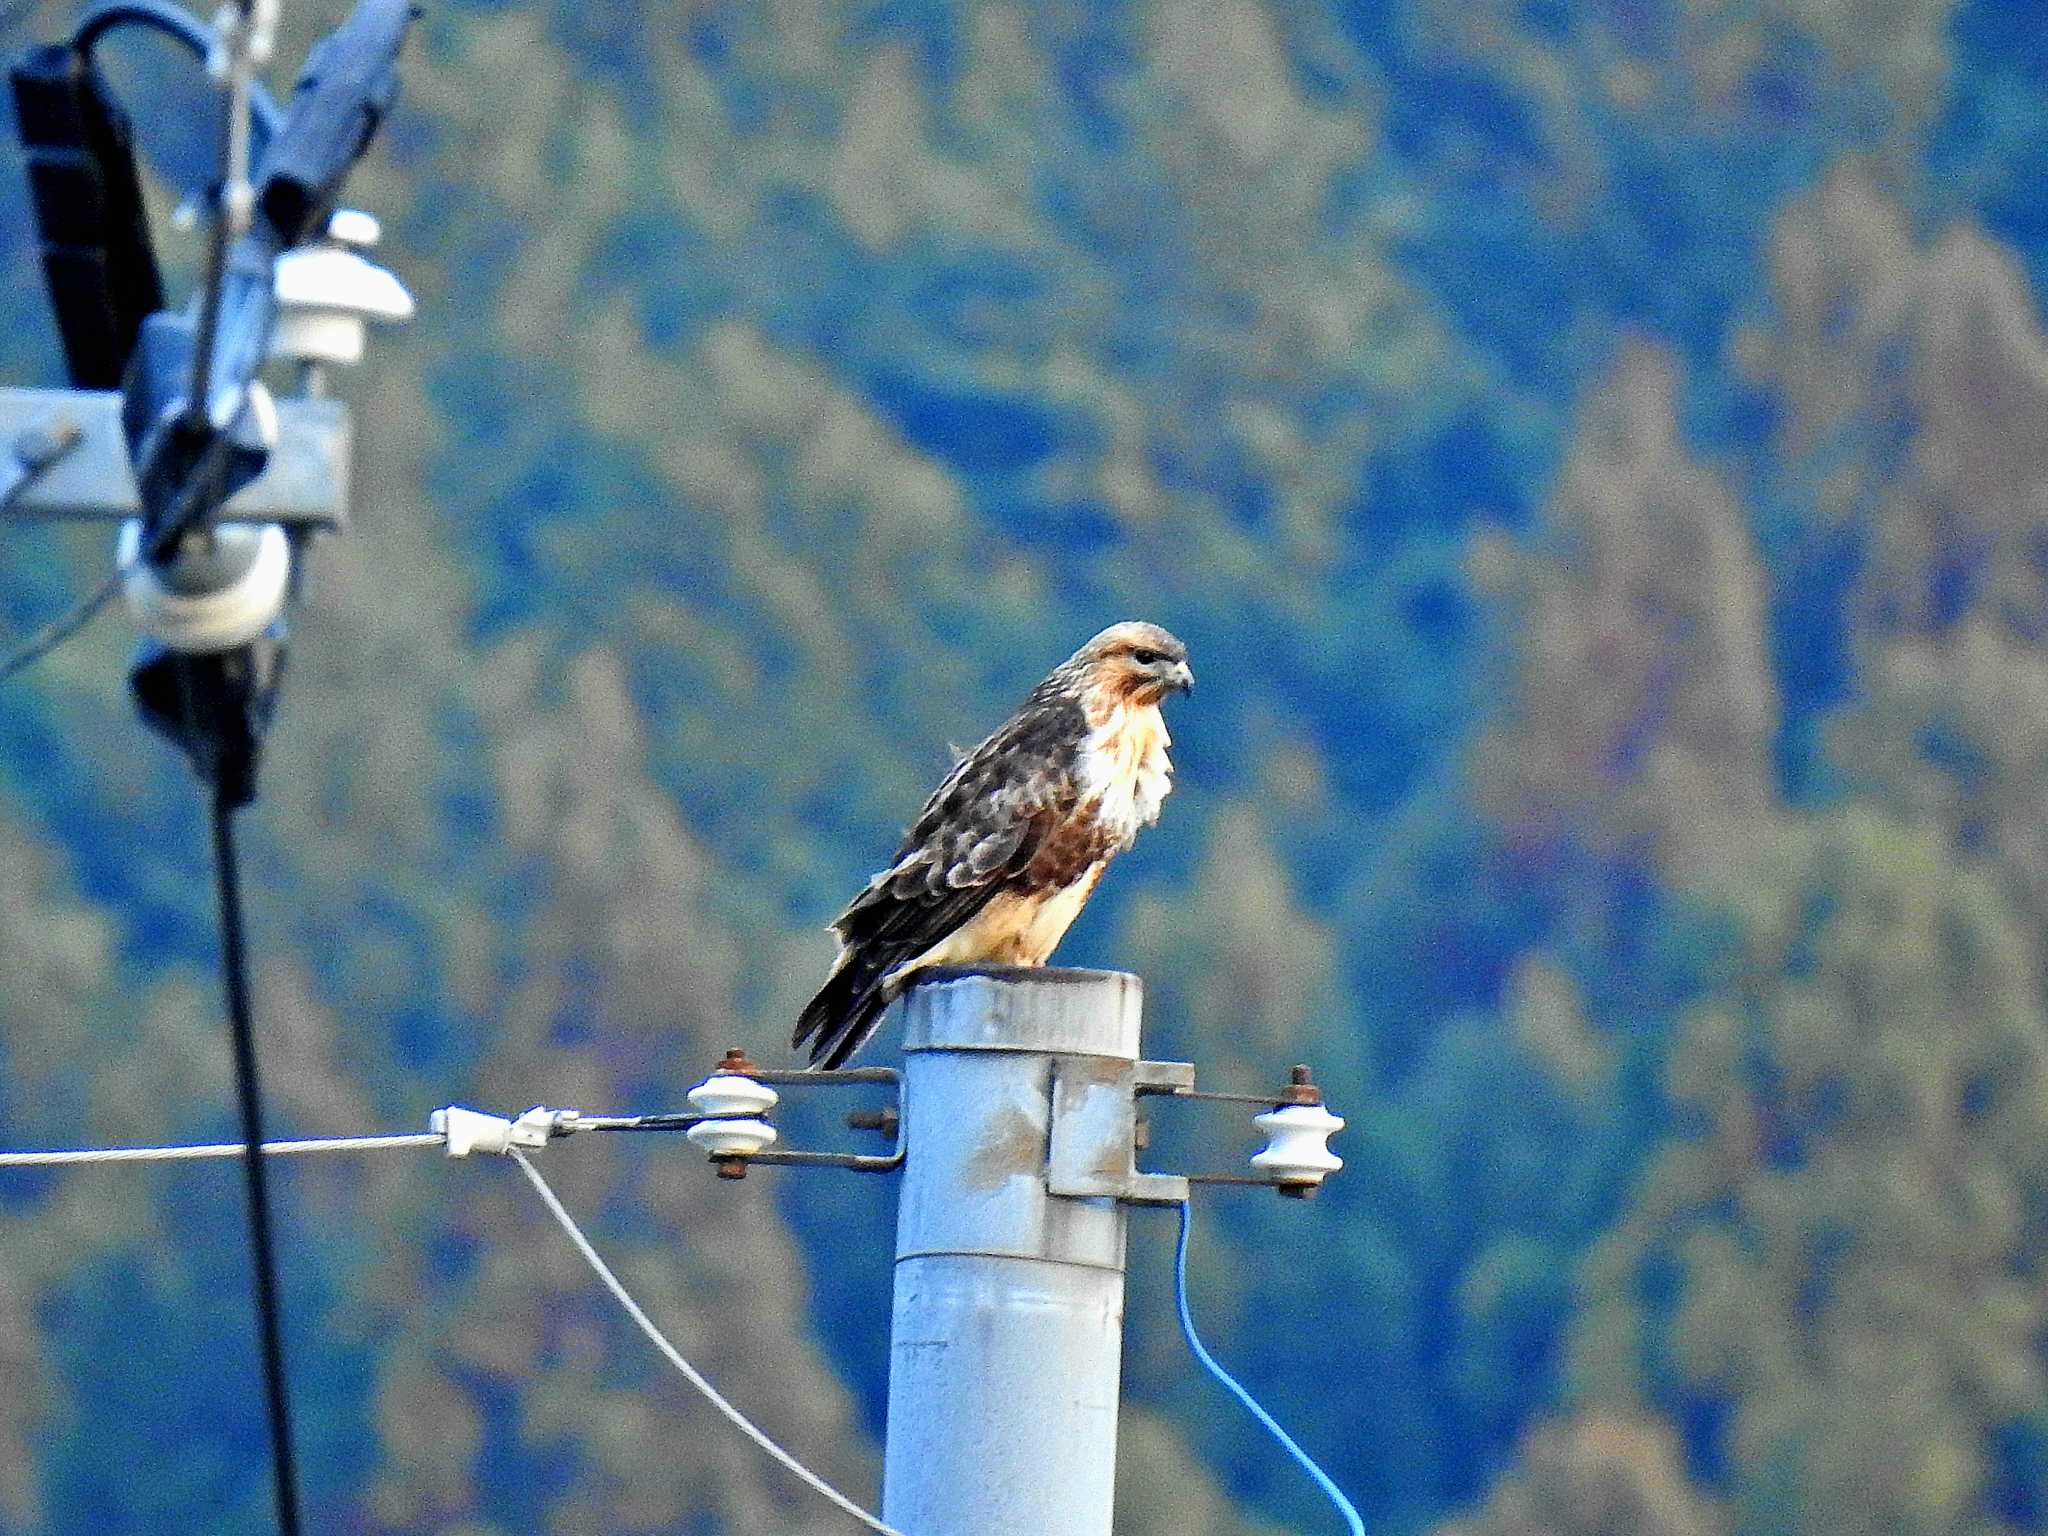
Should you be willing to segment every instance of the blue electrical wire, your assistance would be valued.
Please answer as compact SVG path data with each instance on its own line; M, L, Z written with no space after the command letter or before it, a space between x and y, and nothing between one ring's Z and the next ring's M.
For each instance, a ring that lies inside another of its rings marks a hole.
M1195 1358L1225 1387L1229 1390L1312 1478L1344 1517L1352 1536L1365 1536L1364 1524L1356 1508L1322 1468L1206 1349L1196 1333L1189 1306L1187 1276L1187 1258L1191 1219L1191 1201L1183 1200L1180 1206L1180 1223L1175 1259L1175 1288L1180 1327Z

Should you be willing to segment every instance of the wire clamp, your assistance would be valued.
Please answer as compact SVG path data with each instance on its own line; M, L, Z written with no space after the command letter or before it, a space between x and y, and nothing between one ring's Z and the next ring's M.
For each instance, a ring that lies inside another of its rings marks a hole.
M1052 1115L1046 1177L1050 1194L1081 1198L1111 1198L1135 1204L1176 1205L1186 1201L1192 1184L1267 1187L1284 1196L1305 1200L1343 1163L1326 1144L1345 1122L1324 1108L1321 1091L1307 1066L1293 1067L1288 1084L1275 1094L1201 1091L1195 1087L1195 1068L1189 1063L1075 1056L1061 1058L1054 1068ZM1251 1173L1203 1172L1172 1174L1143 1171L1136 1158L1149 1144L1150 1128L1136 1101L1148 1098L1260 1106L1263 1112L1250 1117L1266 1142L1250 1159Z
M1195 1069L1191 1063L1090 1056L1063 1056L1055 1062L1046 1183L1049 1194L1077 1198L1110 1198L1136 1204L1179 1205L1188 1198L1188 1181L1184 1176L1140 1171L1135 1164L1140 1138L1134 1101L1141 1092L1170 1093L1192 1088Z
M508 1154L515 1148L538 1148L575 1127L577 1112L537 1106L512 1119L453 1105L433 1111L429 1119L430 1130L446 1139L446 1155L451 1158L467 1157L476 1152Z

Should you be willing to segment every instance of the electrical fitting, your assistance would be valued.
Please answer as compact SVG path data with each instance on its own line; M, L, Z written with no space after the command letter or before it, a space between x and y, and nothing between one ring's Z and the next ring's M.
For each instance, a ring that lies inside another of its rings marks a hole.
M429 1119L429 1130L446 1138L446 1155L451 1158L467 1157L475 1153L509 1154L514 1148L537 1148L574 1128L578 1115L574 1110L555 1110L537 1105L515 1118L507 1118L452 1105L433 1111Z
M709 1118L687 1128L686 1137L714 1158L742 1158L765 1151L777 1141L779 1132L762 1117L779 1102L780 1095L773 1088L746 1075L720 1071L692 1088L687 1096L690 1103Z

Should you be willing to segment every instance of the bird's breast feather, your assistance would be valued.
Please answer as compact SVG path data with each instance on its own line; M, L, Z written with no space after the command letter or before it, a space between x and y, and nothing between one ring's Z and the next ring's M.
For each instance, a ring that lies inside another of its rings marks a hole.
M1140 828L1155 821L1171 786L1170 738L1157 706L1113 708L1089 729L1078 756L1078 776L1083 787L1084 803L1093 804L1096 814L1119 846L1128 846Z

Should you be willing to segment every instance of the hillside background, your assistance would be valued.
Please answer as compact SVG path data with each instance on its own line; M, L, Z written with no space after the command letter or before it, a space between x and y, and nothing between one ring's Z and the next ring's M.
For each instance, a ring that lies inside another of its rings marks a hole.
M250 841L260 1009L276 1125L302 1135L416 1127L434 1105L671 1108L728 1043L781 1062L788 1021L830 957L821 925L881 857L946 760L1103 622L1156 618L1189 640L1202 689L1174 714L1180 789L1062 951L1145 976L1150 1050L1247 1087L1308 1059L1348 1118L1345 1174L1309 1207L1227 1192L1202 1201L1194 1287L1212 1341L1355 1494L1377 1536L1991 1536L2048 1525L2048 10L2029 0L1037 0L434 1L408 50L403 108L353 187L422 312L347 380L361 442L357 528L318 549ZM808 1533L847 1528L714 1422L619 1320L510 1170L394 1155L281 1170L292 1361L316 1530L340 1533ZM0 1144L218 1137L231 1129L203 835L194 787L124 703L130 633L110 618L0 694ZM269 1500L232 1166L0 1178L0 1533L264 1532ZM549 1171L680 1345L800 1452L863 1493L878 1475L893 1207L890 1182L824 1174L720 1184L666 1139L596 1138L549 1152ZM1164 1217L1136 1228L1120 1531L1136 1536L1328 1529L1312 1490L1190 1366L1170 1323ZM60 370L13 163L0 168L0 377L55 384ZM25 632L106 569L101 537L16 528L0 535L0 635ZM183 67L139 43L128 78L164 77L146 132L173 182L202 143ZM286 61L341 16L340 0L285 0ZM45 0L3 38L56 35L73 13ZM1218 1122L1170 1155L1234 1158Z

